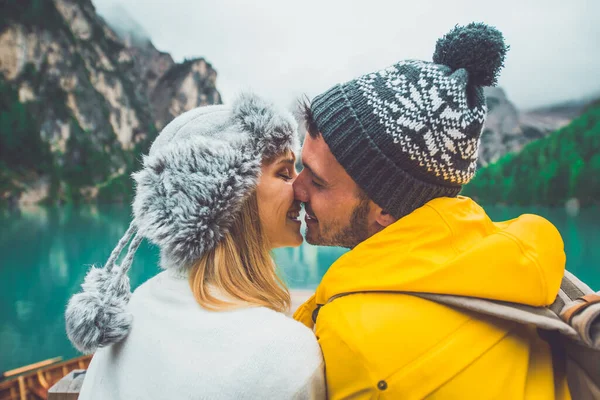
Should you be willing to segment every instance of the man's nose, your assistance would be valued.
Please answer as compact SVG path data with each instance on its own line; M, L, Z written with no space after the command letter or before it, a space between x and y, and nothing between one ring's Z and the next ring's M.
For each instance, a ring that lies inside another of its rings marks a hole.
M298 175L293 183L294 194L295 200L303 202L308 202L308 193L306 189L305 183L305 179L306 175L305 171L301 171Z

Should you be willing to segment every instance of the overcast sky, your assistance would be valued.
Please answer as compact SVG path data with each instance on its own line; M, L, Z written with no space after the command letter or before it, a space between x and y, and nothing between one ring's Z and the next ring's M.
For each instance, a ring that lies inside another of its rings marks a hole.
M92 0L102 15L118 2L149 34L156 48L171 54L176 61L194 57L205 57L218 72L217 87L227 103L239 90L252 89L288 107L303 92L311 97L337 83L346 81L368 72L381 69L403 59L431 60L436 40L457 24L481 21L494 25L503 32L507 43L511 46L499 84L518 107L524 109L600 94L600 0L503 0L497 1L473 0L422 0L418 1L380 0L353 1L349 0L261 0L247 1L237 0Z

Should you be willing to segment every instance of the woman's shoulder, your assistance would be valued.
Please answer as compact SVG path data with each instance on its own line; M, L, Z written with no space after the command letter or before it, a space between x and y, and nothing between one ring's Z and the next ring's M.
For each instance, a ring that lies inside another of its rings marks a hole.
M260 314L258 329L262 331L260 343L261 348L258 352L262 370L271 372L281 384L297 387L304 385L314 377L322 375L323 367L323 359L320 347L312 330L282 313L262 307L254 310L255 314Z
M319 345L313 331L301 323L289 317L282 313L263 307L259 307L254 310L257 316L257 326L263 333L264 345L276 349L281 350L280 353L287 354L291 357L297 357L316 356L321 357Z
M280 332L284 331L295 336L317 341L312 331L308 328L306 326L281 312L275 311L266 307L257 307L253 309L259 319L263 321L279 328Z

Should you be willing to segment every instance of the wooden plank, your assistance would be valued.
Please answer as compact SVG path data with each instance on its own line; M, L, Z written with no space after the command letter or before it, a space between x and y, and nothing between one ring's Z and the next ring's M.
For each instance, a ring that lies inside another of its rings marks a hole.
M3 377L7 378L13 376L26 372L39 368L43 367L62 361L62 357L57 357L50 359L39 362L15 369L7 371L3 373Z
M19 390L20 394L20 400L27 400L27 390L25 384L24 379L21 375L20 377L18 377Z
M52 385L57 382L70 371L76 369L84 369L88 366L92 356L88 355L39 368L33 371L25 372L0 383L0 400L18 400L41 399L46 399L47 387ZM77 368L79 365L84 367Z
M85 370L73 370L48 390L48 400L77 400L85 377Z
M15 380L10 386L2 385L0 385L0 399L3 400L19 400L20 398L18 388L18 382Z
M35 386L30 386L28 390L36 396L36 398L42 399L46 399L47 400L47 390L46 392L43 388L33 385Z
M50 386L50 385L43 374L42 370L37 372L38 380L39 382L42 387L47 390Z

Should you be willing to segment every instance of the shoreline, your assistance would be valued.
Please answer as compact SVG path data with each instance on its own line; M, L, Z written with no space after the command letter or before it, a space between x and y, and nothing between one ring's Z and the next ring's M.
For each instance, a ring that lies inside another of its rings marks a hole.
M287 316L292 317L294 313L298 308L301 305L309 298L314 294L314 290L298 289L291 289L290 292L291 299L291 303L290 312L286 313Z

